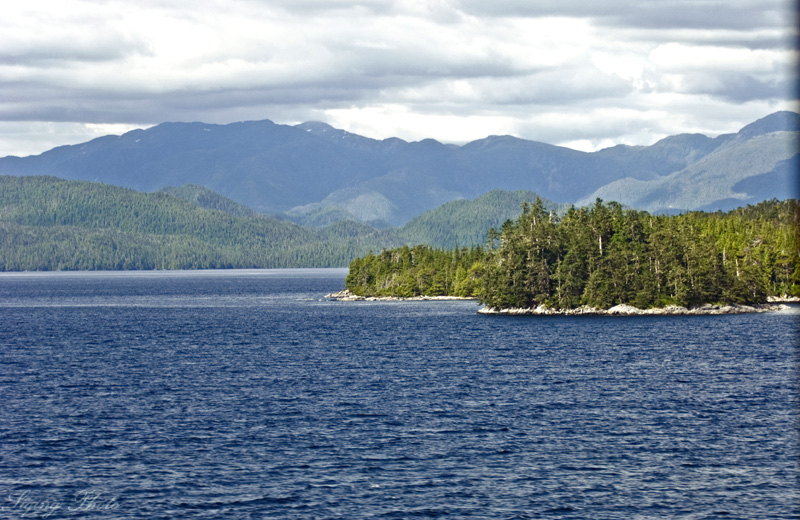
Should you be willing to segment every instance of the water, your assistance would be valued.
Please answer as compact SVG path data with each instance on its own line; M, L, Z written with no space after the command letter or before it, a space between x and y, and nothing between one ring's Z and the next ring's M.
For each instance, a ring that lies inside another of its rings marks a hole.
M322 295L343 288L344 270L280 270L155 273L21 273L0 276L0 518L221 518L360 519L364 518L767 519L800 518L798 483L798 312L710 317L495 317L476 314L476 302L330 302Z

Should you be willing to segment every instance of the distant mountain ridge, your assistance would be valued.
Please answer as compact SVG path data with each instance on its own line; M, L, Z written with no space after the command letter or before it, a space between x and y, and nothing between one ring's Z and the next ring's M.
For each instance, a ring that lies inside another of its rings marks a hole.
M598 198L617 201L635 207L651 211L728 210L774 198L778 199L797 198L800 179L798 165L800 116L792 112L779 112L746 126L736 134L727 134L712 140L703 136L693 136L696 150L705 147L706 153L697 156L684 167L654 179L647 180L624 178L613 182L578 200L576 205L585 205ZM675 142L688 136L678 136L660 141L650 148L656 148L665 141Z
M49 175L65 179L97 181L147 192L188 184L201 186L266 214L284 213L297 223L321 227L343 220L355 220L379 227L400 226L426 211L458 199L473 199L495 189L531 191L557 203L585 203L599 197L650 211L723 209L767 199L797 197L796 173L800 116L793 112L777 112L744 127L739 132L713 138L697 134L672 135L650 146L620 146L589 153L508 136L492 136L460 146L443 144L431 139L411 143L395 138L377 140L340 130L316 121L288 127L267 120L218 125L199 123L165 123L146 130L135 130L119 136L106 136L82 144L58 147L37 156L0 158L0 175Z

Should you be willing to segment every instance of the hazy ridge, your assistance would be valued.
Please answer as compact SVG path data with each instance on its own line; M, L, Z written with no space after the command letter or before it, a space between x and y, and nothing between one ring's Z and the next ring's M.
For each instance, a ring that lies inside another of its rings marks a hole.
M36 156L0 158L0 175L50 175L65 179L97 181L147 192L188 184L205 187L252 209L275 216L282 214L299 223L321 228L340 220L354 220L380 227L401 226L424 212L456 199L475 199L494 189L531 191L557 203L582 204L599 196L653 212L704 209L725 209L772 198L781 199L797 195L796 175L785 165L798 155L799 114L779 111L742 128L738 133L712 138L697 134L672 135L650 146L619 146L591 153L505 136L492 136L460 146L443 144L431 139L411 143L396 138L376 140L339 130L323 123L305 123L295 126L279 125L267 120L218 125L199 123L165 123L146 130L136 130L120 136L108 136L77 145L59 147Z

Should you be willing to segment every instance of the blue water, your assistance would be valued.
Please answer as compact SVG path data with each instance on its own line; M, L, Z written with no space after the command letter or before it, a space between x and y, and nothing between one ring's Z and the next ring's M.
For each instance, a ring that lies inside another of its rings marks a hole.
M502 317L477 315L474 302L330 302L322 295L343 288L344 270L0 274L0 518L219 518L360 519L364 518L767 519L800 518L798 412L798 310L771 314L703 317Z

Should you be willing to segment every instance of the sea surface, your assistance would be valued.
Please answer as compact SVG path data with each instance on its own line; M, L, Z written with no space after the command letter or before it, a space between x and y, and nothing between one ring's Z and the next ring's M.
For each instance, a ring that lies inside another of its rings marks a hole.
M471 519L800 519L798 412L798 307L779 313L725 316L513 317L477 315L477 302L328 302L323 295L344 288L344 269L165 272L11 273L0 275L0 518L183 519Z

